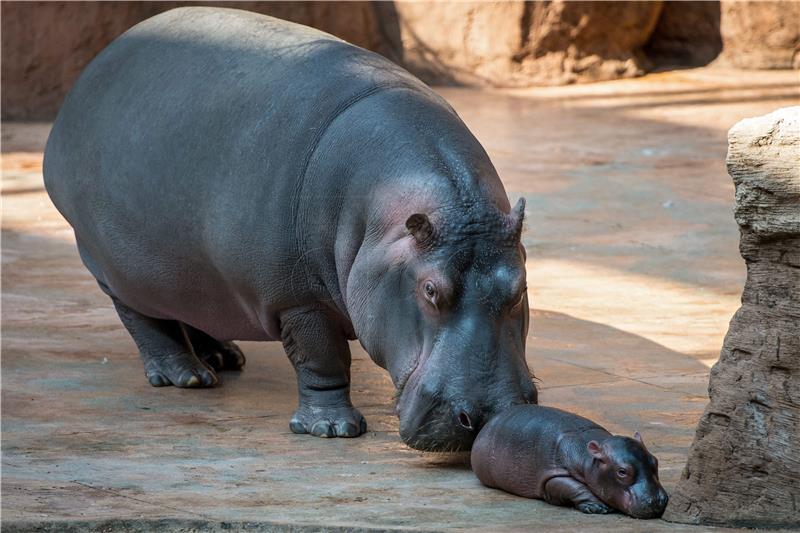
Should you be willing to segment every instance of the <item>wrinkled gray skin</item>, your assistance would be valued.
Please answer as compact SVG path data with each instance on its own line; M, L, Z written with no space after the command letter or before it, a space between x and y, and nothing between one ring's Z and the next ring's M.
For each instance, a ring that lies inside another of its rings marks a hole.
M585 513L609 513L613 508L637 518L656 518L662 515L668 502L668 496L658 480L658 461L645 447L639 434L632 438L612 435L602 427L587 419L558 409L534 405L517 405L497 415L484 426L475 440L471 454L472 467L482 484L525 497L541 499L556 505L573 506Z
M350 355L347 340L358 339L376 363L388 370L397 389L401 436L411 446L425 450L468 449L486 417L510 405L538 399L523 355L528 322L523 246L520 241L524 203L513 209L485 151L446 102L410 74L385 59L316 30L243 11L194 7L172 10L141 23L112 43L84 71L60 110L46 148L44 173L47 189L56 206L74 228L81 257L112 301L139 349L151 385L213 386L219 370L241 368L245 358L231 340L281 341L298 374L299 406L289 425L294 432L350 438L366 431L366 422L350 400Z

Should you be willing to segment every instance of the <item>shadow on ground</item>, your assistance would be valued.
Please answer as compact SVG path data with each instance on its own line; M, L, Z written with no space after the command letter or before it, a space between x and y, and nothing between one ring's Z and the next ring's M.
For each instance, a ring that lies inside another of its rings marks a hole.
M249 362L243 373L223 373L221 387L209 390L182 390L147 386L133 343L118 322L112 307L80 263L72 241L11 230L3 231L3 502L4 521L107 520L119 517L178 520L175 526L195 518L212 531L217 521L251 520L263 526L298 522L390 527L427 526L433 529L468 528L485 522L522 528L530 520L558 525L588 525L590 519L578 513L520 499L481 487L468 469L466 455L425 454L408 449L400 442L392 404L393 388L387 376L354 344L354 401L369 419L370 432L361 439L329 441L291 434L286 425L296 402L294 374L278 343L243 343ZM701 408L700 390L685 392L686 383L661 383L666 366L704 375L704 368L694 361L640 337L561 313L533 310L534 336L529 341L529 359L540 380L543 402L587 414L617 431L643 430L654 452L661 455L665 482L675 482L692 421L675 428L675 420ZM603 517L601 522L614 531L628 522L623 517ZM618 352L638 353L636 366L620 364ZM154 522L115 523L132 529L152 527ZM66 526L58 521L52 530Z

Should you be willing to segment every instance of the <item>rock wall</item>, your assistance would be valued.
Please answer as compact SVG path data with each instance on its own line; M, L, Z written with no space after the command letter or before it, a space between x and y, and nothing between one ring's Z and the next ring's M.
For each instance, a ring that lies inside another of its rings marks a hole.
M749 1L727 0L722 2L720 27L723 49L717 61L717 65L750 69L773 69L800 68L800 3L781 1Z
M720 32L721 14L720 3L709 1L691 1L679 2L667 1L664 5L653 33L644 48L644 53L655 67L666 68L677 66L703 66L714 60L721 52L723 45Z
M7 119L52 119L65 95L84 66L114 38L139 21L176 6L198 4L247 9L316 27L360 46L382 53L432 84L455 84L514 86L575 83L631 77L656 68L705 65L720 53L719 65L747 68L785 68L798 63L800 3L789 0L766 2L680 2L670 1L568 2L564 0L533 2L513 0L502 2L390 2L285 2L2 2L2 118Z
M429 83L459 83L498 86L519 86L535 84L563 84L578 81L594 81L641 75L649 65L640 51L652 34L662 8L662 2L557 2L418 2L378 4L380 23L394 32L389 48L402 51L402 57L396 57L410 70ZM384 35L392 35L392 31L384 31Z
M800 526L800 107L781 109L768 115L741 121L729 131L728 168L736 186L735 217L741 232L740 251L747 265L747 278L740 308L732 319L718 363L712 368L709 386L710 402L700 421L681 481L672 496L664 519L683 522L751 527Z
M87 63L110 42L136 23L168 9L199 2L4 2L0 6L2 10L2 119L49 120L54 118L65 95ZM319 2L203 2L202 5L246 9L319 28L365 48L379 50L381 41L372 4L365 2Z
M0 104L4 118L46 119L53 118L68 89L88 62L109 42L137 22L150 15L150 6L145 3L123 2L119 3L105 2L82 6L85 11L64 3L33 2L28 3L4 2L0 4L2 23L2 90Z
M641 51L652 35L663 9L663 2L570 2L527 2L529 25L522 49L515 59L520 63L521 76L517 83L530 84L530 78L560 84L614 79L642 75L652 66Z
M496 2L428 2L396 2L376 3L382 33L388 40L389 57L403 65L427 82L451 84L455 83L484 84L507 78L511 68L512 58L519 50L522 39L521 21L525 11L524 1Z

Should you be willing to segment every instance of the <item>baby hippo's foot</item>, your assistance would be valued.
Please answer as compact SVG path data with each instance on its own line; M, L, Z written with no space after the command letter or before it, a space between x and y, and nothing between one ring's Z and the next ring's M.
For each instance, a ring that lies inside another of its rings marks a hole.
M358 409L351 406L337 407L300 406L294 414L290 422L290 428L292 432L300 434L309 433L314 436L326 438L337 437L356 437L366 432L367 426L365 419Z
M144 360L145 374L150 384L157 387L172 385L183 388L213 387L218 381L215 372L193 354L187 351L164 355L160 354L156 355L147 354L142 356Z
M578 510L584 513L591 514L606 514L612 512L612 509L605 504L601 502L597 501L591 501L578 504L577 507Z

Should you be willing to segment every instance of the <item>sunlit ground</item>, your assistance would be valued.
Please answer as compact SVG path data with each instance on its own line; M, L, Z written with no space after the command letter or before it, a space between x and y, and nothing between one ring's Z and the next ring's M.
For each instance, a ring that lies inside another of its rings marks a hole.
M680 527L658 521L645 523L616 516L594 517L482 488L462 460L411 451L399 441L390 381L354 342L353 399L368 419L371 431L360 439L327 441L289 434L287 424L296 401L293 373L278 344L243 343L249 360L243 374L223 374L221 387L198 392L147 386L133 343L76 255L72 233L49 202L41 183L41 153L49 125L3 124L3 344L2 365L3 445L2 520L122 519L225 520L359 526L529 530L532 523L547 531L572 531L590 526L600 531L674 531ZM718 356L727 325L738 304L745 272L732 212L734 188L725 170L726 132L738 120L798 103L797 72L737 72L702 69L652 75L641 79L566 87L507 91L441 90L489 152L512 200L523 194L528 202L525 241L532 319L527 358L539 381L541 403L573 410L627 435L639 429L661 462L661 476L668 490L677 481L706 399L707 372Z

